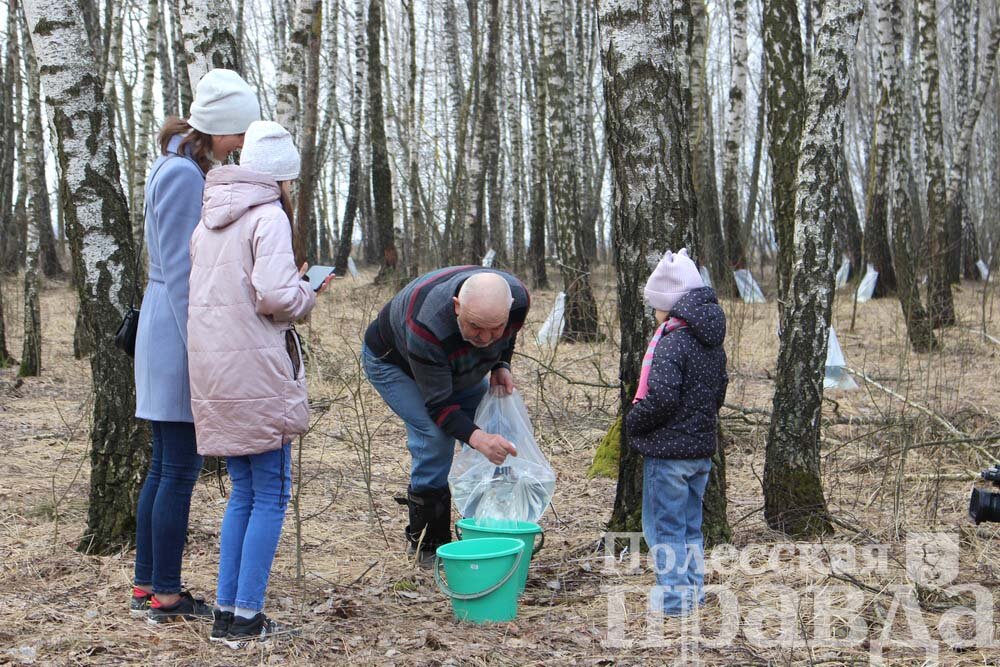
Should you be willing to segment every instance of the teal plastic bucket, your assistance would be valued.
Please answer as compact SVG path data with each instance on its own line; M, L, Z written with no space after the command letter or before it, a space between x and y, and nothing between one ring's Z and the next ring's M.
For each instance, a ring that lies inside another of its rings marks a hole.
M476 524L475 520L471 518L464 518L455 524L456 533L460 540L469 540L504 537L520 540L524 546L524 554L516 577L519 583L519 592L523 592L525 588L531 559L544 546L544 534L541 527L537 523L524 521L509 521L499 522L496 526ZM536 545L536 535L540 537Z
M454 615L458 620L476 623L500 622L513 620L517 614L517 601L520 590L516 577L520 568L524 546L522 541L511 538L491 538L453 542L438 547L434 571L436 583L441 591L451 599ZM446 580L442 579L442 566Z

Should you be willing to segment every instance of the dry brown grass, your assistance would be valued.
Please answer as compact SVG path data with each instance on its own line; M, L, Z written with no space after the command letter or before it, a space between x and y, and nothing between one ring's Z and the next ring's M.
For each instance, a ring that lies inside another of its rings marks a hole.
M0 371L0 562L0 662L51 664L371 664L657 663L678 658L677 650L644 646L643 594L626 595L628 649L607 646L608 586L629 585L643 591L654 581L650 572L606 571L599 541L614 498L614 481L585 477L595 446L617 409L617 389L608 388L617 378L617 322L610 276L597 280L607 342L540 350L533 338L554 299L554 292L538 294L514 366L543 448L560 475L552 510L543 518L547 543L534 564L517 623L473 628L456 623L428 573L414 566L403 554L404 513L392 498L405 488L408 463L404 429L358 373L361 331L388 294L350 278L335 283L303 331L310 343L315 426L301 448L299 518L290 510L269 588L268 608L276 617L300 625L305 637L238 653L209 644L205 626L151 628L126 614L133 554L89 558L74 551L85 525L88 469L89 368L70 354L75 300L66 285L50 285L43 294L44 374L17 386L12 370ZM961 581L995 586L1000 563L992 547L998 531L994 525L972 526L965 516L970 474L987 465L996 440L928 445L955 438L938 421L871 386L856 392L831 394L825 415L860 418L863 424L827 424L824 430L824 476L830 508L841 524L827 545L889 544L888 568L846 584L823 571L803 572L789 555L776 570L750 576L735 568L708 576L736 593L743 619L776 604L782 583L802 595L796 632L811 625L813 587L846 586L863 592L862 617L877 637L894 598L887 586L908 581L901 562L908 532L953 529L961 541ZM849 331L851 306L848 293L838 294L834 322L849 365L939 415L969 438L1000 433L1000 365L997 345L969 331L980 326L981 285L968 283L955 292L963 326L943 333L943 350L926 356L909 353L896 300L859 304L856 329ZM729 450L729 500L736 547L783 541L763 524L761 486L767 416L726 410L722 415L734 439ZM775 308L729 302L731 376L728 404L769 411L777 346ZM184 570L188 587L211 598L217 564L217 541L224 501L211 478L196 487ZM733 642L701 652L705 664L869 664L868 645L828 652L801 638L793 649L762 646L742 633ZM9 280L4 291L10 348L19 357L21 315L18 284ZM1000 664L998 650L954 651L942 644L941 664ZM921 606L932 632L948 603L934 588L920 588ZM719 606L711 597L703 619L708 628L719 625ZM888 653L888 664L918 664L920 656ZM986 326L996 322L991 305Z

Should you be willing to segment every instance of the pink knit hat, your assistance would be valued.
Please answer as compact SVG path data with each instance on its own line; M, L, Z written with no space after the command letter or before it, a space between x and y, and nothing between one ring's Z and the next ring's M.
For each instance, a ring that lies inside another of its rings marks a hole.
M654 309L669 312L688 291L705 286L696 264L689 258L687 249L683 248L675 254L667 250L647 280L644 291L645 300Z

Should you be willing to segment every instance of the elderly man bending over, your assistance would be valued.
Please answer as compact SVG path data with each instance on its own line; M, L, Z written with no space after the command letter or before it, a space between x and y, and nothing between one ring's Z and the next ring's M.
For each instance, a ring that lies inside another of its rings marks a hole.
M361 359L368 379L395 414L404 420L412 462L408 492L409 523L405 532L412 553L419 546L421 559L432 556L437 546L451 541L451 497L447 481L457 440L467 443L499 466L508 454L517 455L514 446L504 437L481 430L473 421L476 408L489 386L500 386L509 394L514 388L510 367L517 332L523 324L531 301L525 286L514 275L471 265L434 270L412 281L388 302L366 331Z

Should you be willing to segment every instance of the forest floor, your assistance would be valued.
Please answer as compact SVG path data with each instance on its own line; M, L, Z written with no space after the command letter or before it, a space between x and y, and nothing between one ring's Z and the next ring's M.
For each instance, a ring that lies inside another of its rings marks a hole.
M966 514L970 483L976 473L993 462L1000 425L1000 344L976 332L1000 334L996 300L980 283L966 283L954 290L961 324L944 332L940 351L922 356L908 352L899 304L894 298L859 304L853 328L851 290L838 292L833 321L849 366L872 380L856 391L827 391L822 459L827 501L837 522L836 533L812 544L794 543L767 528L763 518L762 475L777 346L775 304L749 305L726 299L731 385L722 420L728 432L728 498L734 545L712 551L707 582L719 588L702 611L702 642L684 653L669 640L675 627L649 625L643 611L653 576L647 563L632 569L630 557L605 559L602 536L614 501L615 481L587 478L593 453L617 411L618 328L612 277L604 267L596 282L605 342L542 348L534 338L556 297L553 291L537 293L513 366L542 447L559 476L552 508L542 519L546 544L534 560L516 622L483 627L458 624L429 572L415 566L404 553L405 512L392 498L405 490L409 460L403 428L359 373L360 334L389 293L370 285L371 274L335 281L302 331L311 348L310 391L316 425L297 450L296 507L289 510L268 593L267 612L301 628L303 636L237 652L208 642L205 624L155 628L127 614L134 552L98 557L77 552L86 525L91 397L89 365L71 356L76 297L65 284L51 284L43 291L44 367L41 377L18 380L14 368L0 374L0 664L384 664L417 665L500 664L868 664L876 661L879 643L907 640L919 647L884 646L884 664L1000 665L1000 650L986 643L995 633L1000 556L994 548L1000 524L972 525ZM225 502L216 477L206 476L195 489L184 569L186 586L212 599L220 524ZM21 342L20 280L3 286L9 349L19 357ZM962 647L950 636L953 625L968 634L975 613L983 620L980 639Z

